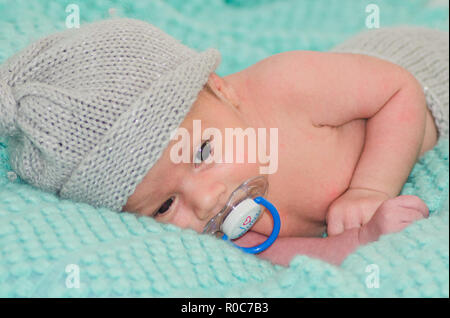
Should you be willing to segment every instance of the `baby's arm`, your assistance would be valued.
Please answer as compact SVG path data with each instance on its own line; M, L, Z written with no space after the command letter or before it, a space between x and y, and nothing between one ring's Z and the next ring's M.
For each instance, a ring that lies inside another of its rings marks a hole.
M277 239L274 244L265 251L259 254L259 257L270 261L275 264L287 266L294 257L298 255L305 255L314 258L320 259L335 265L340 265L342 261L360 245L359 238L359 228L353 228L345 231L337 235L324 238L308 237L282 237ZM241 246L254 246L263 242L267 237L257 233L252 232L247 234L235 243Z
M277 238L273 245L266 250L258 255L260 258L268 260L275 264L287 266L294 257L298 255L305 255L314 258L320 259L335 265L340 265L342 261L360 245L359 238L359 233L360 229L355 228L345 231L338 235L323 238L313 237L281 237ZM239 246L246 247L255 246L260 244L268 238L264 235L251 231L233 242Z
M320 259L335 265L340 265L345 258L359 246L378 240L381 235L398 232L414 222L428 216L429 212L428 208L424 202L416 196L407 195L403 195L392 199L389 199L383 202L369 222L359 228L348 229L337 235L331 236L324 238L298 237L282 237L277 239L273 245L259 255L261 258L269 260L273 263L287 266L295 255L306 255L311 257ZM254 246L263 242L268 237L254 232L250 232L234 242L237 244L246 247Z
M313 124L318 127L325 126L337 127L356 119L367 119L365 145L349 186L349 193L345 193L330 206L327 217L329 234L337 234L348 228L357 227L367 222L383 201L398 195L419 155L425 132L426 111L424 94L418 81L408 72L399 66L376 58L363 55L294 51L285 55L280 64L285 64L286 79L291 83L289 91L293 98L304 101L301 107L309 116Z
M365 144L363 151L354 172L348 190L333 202L329 207L327 215L327 230L330 235L338 234L347 229L360 226L368 222L379 205L386 200L398 195L417 159L424 138L425 122L425 107L420 103L425 103L423 95L418 94L419 90L411 83L406 82L382 107L376 114L367 120Z

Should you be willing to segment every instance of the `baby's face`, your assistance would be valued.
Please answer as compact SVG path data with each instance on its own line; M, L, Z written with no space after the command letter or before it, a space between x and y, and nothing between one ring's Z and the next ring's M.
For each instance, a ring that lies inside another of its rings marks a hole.
M208 88L203 89L179 129L186 129L189 137L171 140L161 157L149 171L121 210L129 211L153 217L157 220L166 223L171 223L182 228L189 228L201 232L208 221L220 211L225 204L230 194L244 181L259 174L258 163L248 163L247 152L244 153L244 161L240 162L220 163L212 159L219 146L214 137L195 141L193 134L194 128L194 120L200 120L201 126L201 136L206 128L217 128L221 135L225 137L225 128L240 128L244 129L249 126L244 112L239 108L235 106L239 99L219 84L224 81L213 74L213 81L210 81L211 87L220 95L225 91L224 98L220 98ZM225 142L221 142L222 158L232 149L226 149ZM176 162L175 158L180 158L189 154L189 162ZM233 143L233 153L236 154L236 143ZM230 101L226 96L233 96Z

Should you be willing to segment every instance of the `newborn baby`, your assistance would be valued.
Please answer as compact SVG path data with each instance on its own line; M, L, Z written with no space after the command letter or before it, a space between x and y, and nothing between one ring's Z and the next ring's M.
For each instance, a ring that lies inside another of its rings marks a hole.
M221 78L214 73L210 76L207 87L201 91L197 100L180 126L193 132L193 120L201 120L202 128L216 127L225 135L225 128L278 127L279 157L278 170L268 176L270 190L266 198L278 208L281 220L280 238L267 250L259 255L276 263L285 264L296 254L309 254L337 264L357 246L377 239L380 235L401 230L409 224L428 215L427 206L417 196L403 196L397 197L418 157L436 144L437 132L432 115L426 105L423 89L413 75L403 68L378 58L357 54L294 51L271 56L240 72ZM154 217L158 220L201 232L206 224L225 204L231 192L245 180L259 174L259 163L174 163L170 156L172 147L177 143L178 139L172 141L129 199L123 209ZM273 227L270 213L264 213L249 233L236 243L243 245L254 245L266 239ZM207 160L214 150L213 140L207 152L203 151L201 161ZM326 229L330 237L310 239L322 236Z
M280 238L259 256L285 266L295 255L304 254L338 264L358 246L378 239L380 235L399 231L411 223L428 216L428 208L420 198L410 195L398 196L417 159L436 144L438 137L448 135L448 42L447 33L419 28L382 29L361 33L329 52L293 51L271 56L240 72L221 78L214 71L220 63L220 53L212 49L197 53L148 23L131 19L110 19L57 33L39 41L11 58L0 67L0 133L11 135L9 146L11 166L23 180L66 199L152 217L159 221L202 232L205 226L223 207L232 191L246 180L261 174L259 167L265 163L249 161L250 153L244 152L244 162L217 162L208 160L214 153L236 151L211 138L199 140L192 136L196 120L200 120L202 129L215 128L224 136L227 128L278 129L276 170L266 175L270 189L265 197L277 207L281 220ZM254 245L266 239L274 225L269 213L263 213L251 230L235 243L244 246ZM173 154L184 155L174 133L182 129L190 132L189 147L195 149L190 162L174 162Z
M287 264L294 255L302 253L338 263L357 246L377 239L379 235L399 231L414 221L427 216L428 210L424 202L414 195L397 197L417 159L436 144L438 132L431 113L426 104L423 88L414 76L404 68L384 60L360 54L295 51L271 56L240 72L221 78L212 73L206 88L202 90L192 109L181 125L189 131L193 131L193 120L201 120L202 127L217 127L225 137L225 127L257 128L279 127L279 163L277 172L268 176L270 190L267 197L279 210L282 225L279 239L266 251L259 255L276 263ZM177 164L170 159L171 147L179 141L173 140L122 209L153 216L158 220L201 232L205 225L224 205L231 192L246 179L258 174L258 164L241 163ZM237 242L244 245L253 245L262 241L270 234L273 226L270 214L264 213L249 233ZM320 237L327 230L329 237L312 239L307 237ZM215 150L213 143L204 160ZM161 200L146 199L157 197Z

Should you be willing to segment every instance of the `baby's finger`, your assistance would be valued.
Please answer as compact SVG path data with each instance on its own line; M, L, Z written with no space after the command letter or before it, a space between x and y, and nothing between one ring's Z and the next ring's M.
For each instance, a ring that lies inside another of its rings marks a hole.
M355 214L348 216L347 217L344 221L344 230L348 230L354 228L358 228L362 226L363 224L362 225L363 220L361 218L359 213L355 213Z
M329 223L327 225L327 234L330 236L337 235L343 232L344 230L344 224L342 221L334 219L331 219Z

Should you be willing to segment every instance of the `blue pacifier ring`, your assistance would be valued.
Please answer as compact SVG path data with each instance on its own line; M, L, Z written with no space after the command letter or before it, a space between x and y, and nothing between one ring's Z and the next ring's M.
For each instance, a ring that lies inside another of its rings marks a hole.
M262 205L267 208L271 215L273 219L274 225L272 232L268 238L264 242L259 245L252 247L243 247L239 246L234 243L231 243L238 248L247 253L253 254L257 254L262 252L272 245L278 236L280 231L281 223L278 211L269 201L262 197L258 196L253 199L256 203ZM222 239L228 241L228 237L225 233L222 237Z

